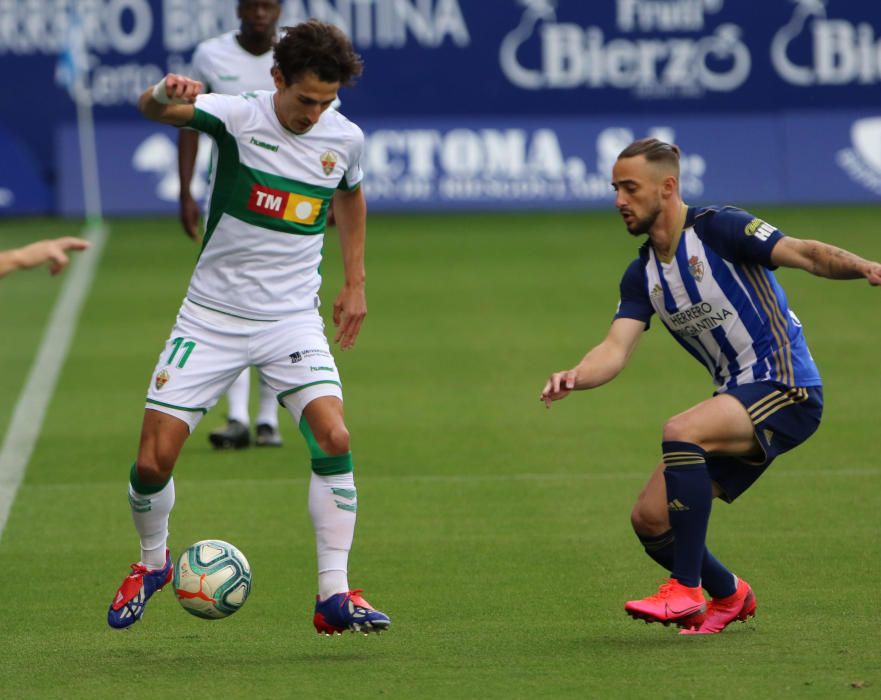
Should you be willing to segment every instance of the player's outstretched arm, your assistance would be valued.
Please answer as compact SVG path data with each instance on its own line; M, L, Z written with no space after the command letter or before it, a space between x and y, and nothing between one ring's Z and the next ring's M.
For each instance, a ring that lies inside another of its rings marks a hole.
M772 250L770 258L773 265L802 269L818 276L831 279L853 279L866 278L871 285L876 286L881 285L881 263L864 259L848 251L819 241L798 239L787 236L779 240Z
M58 274L68 265L69 261L66 251L87 249L90 245L88 241L74 237L61 237L59 238L39 241L20 248L0 252L0 277L19 269L27 269L48 263L50 273L54 275Z
M168 74L160 82L146 90L139 99L138 108L148 119L176 126L181 126L188 123L192 119L194 112L194 105L197 95L202 92L203 86L201 82L177 74Z
M553 401L565 398L574 390L590 389L604 384L612 380L624 369L646 327L645 322L628 318L618 318L613 322L605 339L587 353L577 366L572 369L553 373L547 381L539 398L549 409Z
M365 257L366 225L366 204L362 190L360 187L352 191L338 190L334 197L334 208L341 247L345 279L344 284L333 305L333 321L338 330L333 341L339 343L343 350L353 347L367 312L365 284L366 278L364 261Z

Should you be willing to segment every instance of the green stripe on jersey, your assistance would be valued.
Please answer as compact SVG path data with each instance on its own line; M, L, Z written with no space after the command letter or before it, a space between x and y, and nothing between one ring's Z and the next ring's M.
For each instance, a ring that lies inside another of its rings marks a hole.
M208 134L214 138L218 147L216 175L207 218L203 250L214 231L222 215L226 214L256 227L298 235L316 235L324 233L329 203L336 189L306 183L249 167L241 162L238 143L220 119L197 108L187 126Z
M239 163L238 146L235 140L227 131L225 125L221 120L195 107L193 117L186 126L208 134L213 137L218 147L216 175L211 193L210 208L206 219L205 232L201 250L205 249L225 209L225 205L230 199L234 190L237 167Z

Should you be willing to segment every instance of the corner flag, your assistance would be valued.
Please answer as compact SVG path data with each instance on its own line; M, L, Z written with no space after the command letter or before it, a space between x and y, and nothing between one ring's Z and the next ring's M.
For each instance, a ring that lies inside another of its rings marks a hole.
M56 83L65 88L75 101L90 99L84 85L90 66L90 57L88 53L81 19L78 12L77 4L73 2L67 14L67 26L64 46L59 56L56 66L55 77Z
M84 205L87 223L90 228L103 227L103 220L100 193L100 187L91 96L87 80L93 59L88 52L85 34L78 9L79 4L78 0L72 0L67 15L67 26L64 46L58 57L55 74L55 82L67 90L76 106L83 186Z

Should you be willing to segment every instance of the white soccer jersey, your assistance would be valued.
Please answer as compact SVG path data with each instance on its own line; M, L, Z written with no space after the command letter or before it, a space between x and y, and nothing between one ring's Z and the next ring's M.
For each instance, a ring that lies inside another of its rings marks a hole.
M364 134L357 126L333 109L328 109L308 132L298 136L281 125L275 113L271 92L260 91L236 96L212 94L198 96L194 116L186 126L211 135L218 147L218 161L207 208L204 243L186 297L197 304L235 316L258 320L276 320L318 305L319 273L327 208L336 189L354 190L363 180L360 162Z
M274 88L271 70L274 61L272 49L260 55L254 55L242 48L236 39L237 29L199 43L193 55L191 77L204 83L206 93L211 92L227 94L237 94L250 90L270 90Z

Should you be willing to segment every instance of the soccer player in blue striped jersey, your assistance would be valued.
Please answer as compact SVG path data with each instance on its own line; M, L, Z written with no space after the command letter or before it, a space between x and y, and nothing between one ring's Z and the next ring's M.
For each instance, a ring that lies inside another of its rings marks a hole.
M772 270L781 266L801 269L828 279L867 279L871 285L881 285L881 265L825 243L788 237L772 225L735 207L687 207L679 194L679 147L650 138L636 141L621 152L612 172L617 207L630 234L649 237L621 279L619 307L606 337L573 368L551 374L539 398L549 407L575 390L590 389L609 382L622 371L655 313L677 342L708 370L716 387L712 397L667 420L662 431L662 459L637 498L630 522L648 555L672 574L656 594L624 604L626 612L634 618L682 626L682 633L715 634L737 619L743 621L754 614L757 602L749 584L731 572L706 549L705 539L713 497L730 503L746 490L777 456L804 442L819 426L823 405L821 377L808 348L803 330ZM707 604L702 588L711 596Z

